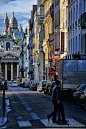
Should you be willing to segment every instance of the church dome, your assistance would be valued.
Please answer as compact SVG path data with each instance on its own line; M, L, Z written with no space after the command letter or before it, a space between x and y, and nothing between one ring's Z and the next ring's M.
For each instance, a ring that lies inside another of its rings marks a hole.
M17 25L18 24L16 18L14 16L14 11L12 17L10 20L10 24L16 24Z
M20 25L19 32L23 32L23 28L21 27L21 23Z
M10 20L10 27L12 28L12 32L15 32L18 28L18 24L16 18L14 17L14 13L13 11L12 18Z

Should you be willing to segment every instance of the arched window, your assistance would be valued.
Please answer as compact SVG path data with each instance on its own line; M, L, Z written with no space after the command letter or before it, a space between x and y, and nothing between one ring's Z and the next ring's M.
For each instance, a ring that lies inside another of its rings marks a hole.
M8 47L10 50L10 43L8 41L6 44L6 51L8 51Z

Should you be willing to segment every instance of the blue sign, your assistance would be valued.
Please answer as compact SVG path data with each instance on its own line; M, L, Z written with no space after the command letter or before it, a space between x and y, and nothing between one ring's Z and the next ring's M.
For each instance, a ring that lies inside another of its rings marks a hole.
M65 53L60 51L60 54L64 54Z

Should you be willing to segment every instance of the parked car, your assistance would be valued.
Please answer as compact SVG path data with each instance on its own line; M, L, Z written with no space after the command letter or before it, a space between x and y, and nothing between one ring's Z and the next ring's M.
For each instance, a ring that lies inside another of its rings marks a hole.
M24 85L23 86L23 87L28 88L29 88L30 82L29 81L25 81Z
M52 83L50 81L49 84L48 82L44 88L44 93L47 94L50 92L51 86Z
M85 88L83 92L80 97L80 107L83 107L86 111L86 87L83 88Z
M44 90L45 95L46 93L50 95L51 95L52 91L52 83L56 84L55 83L55 81L47 83L44 89Z
M11 85L11 87L18 87L18 82L17 81L13 81Z
M47 83L51 81L47 80L42 80L37 87L37 91L44 91L44 89Z
M10 86L11 86L12 82L13 81L7 81L7 85Z
M86 84L82 84L78 85L78 86L74 92L73 93L73 103L78 103L79 105L80 101L80 97L83 93L83 92L86 88Z
M32 90L37 90L38 82L34 81L31 81L29 88Z
M32 89L35 90L37 90L37 86L40 84L38 82L34 82L32 85Z

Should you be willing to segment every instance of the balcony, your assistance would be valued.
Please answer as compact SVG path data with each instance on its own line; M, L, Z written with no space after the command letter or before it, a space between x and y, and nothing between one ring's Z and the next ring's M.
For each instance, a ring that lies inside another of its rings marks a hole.
M39 34L39 42L42 42L44 38L45 34L44 36L44 31L40 31Z
M86 29L86 12L84 12L80 17L80 24L83 29Z
M28 60L26 60L25 64L25 68L28 68Z
M38 20L38 24L42 24L44 20L44 17L40 17Z

